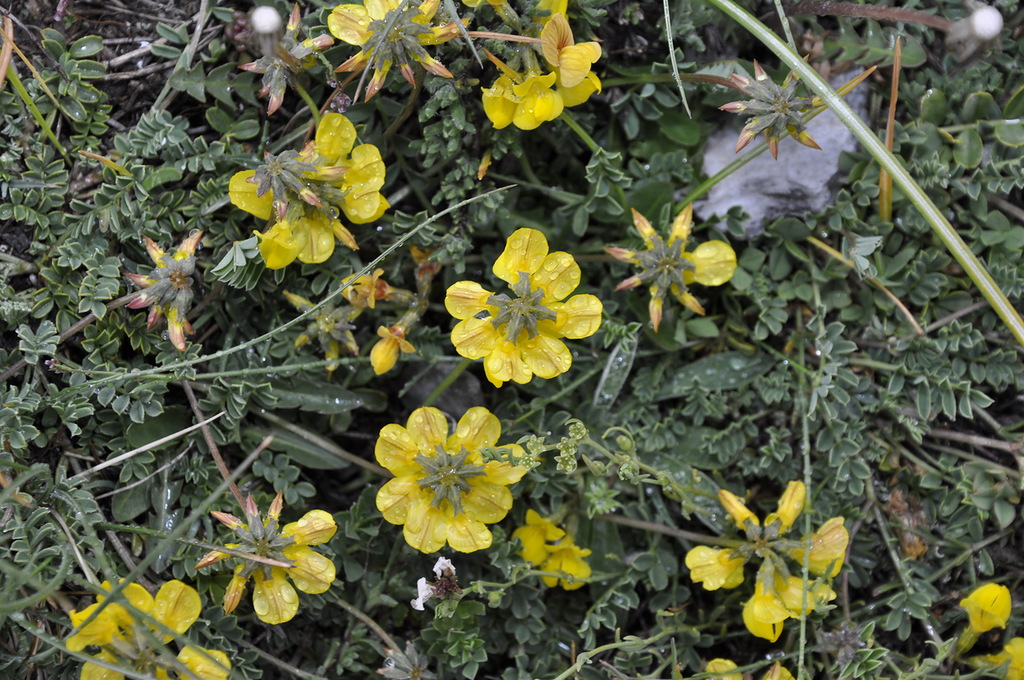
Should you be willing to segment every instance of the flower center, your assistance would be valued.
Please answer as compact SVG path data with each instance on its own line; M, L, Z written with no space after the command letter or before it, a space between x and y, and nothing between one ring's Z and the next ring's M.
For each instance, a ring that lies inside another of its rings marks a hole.
M511 287L517 297L513 299L506 294L492 295L486 300L487 304L498 308L498 313L490 320L494 329L500 332L504 329L506 340L514 343L522 331L526 331L529 338L538 336L537 322L541 320L555 321L558 317L556 313L541 303L545 293L543 289L531 290L528 273L520 272L518 282Z
M285 537L280 534L277 520L271 517L264 523L257 517L249 518L249 524L241 527L236 527L234 531L240 542L236 550L283 562L290 563L289 559L283 555L283 549L295 543L294 537L289 536ZM262 569L264 576L268 579L272 577L271 566L264 563L252 560L245 560L245 566L239 575L247 579L258 569Z
M684 271L691 271L695 268L693 263L683 256L685 244L682 240L677 240L670 245L666 243L658 234L651 236L652 245L649 250L637 252L636 257L642 269L640 279L646 284L655 284L660 291L668 291L671 285L675 284L680 291L686 291L686 286L684 276Z
M463 448L457 453L453 454L442 447L437 445L435 455L430 456L419 453L413 460L423 468L425 475L418 483L421 489L430 489L433 493L432 506L440 508L445 500L452 508L455 515L463 514L462 503L463 496L472 488L468 480L485 474L483 465L466 463L471 452Z

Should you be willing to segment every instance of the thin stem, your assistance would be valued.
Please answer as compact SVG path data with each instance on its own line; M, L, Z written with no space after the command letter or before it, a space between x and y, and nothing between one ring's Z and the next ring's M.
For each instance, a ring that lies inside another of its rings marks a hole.
M244 499L236 483L232 481L230 472L213 437L207 420L199 405L191 385L189 381L185 380L182 385L191 408L194 414L200 423L202 433L215 463L223 479L229 483L229 489L241 508L245 507Z
M850 2L834 2L830 0L809 0L788 5L788 13L793 16L806 15L817 15L850 16L894 22L916 23L947 32L952 22L943 17L913 10L875 5L863 5Z
M390 476L389 472L383 468L343 449L332 442L313 433L270 412L257 411L256 414L268 421L293 433L311 443L342 459L352 463L382 477Z
M739 547L747 543L738 539L733 539L687 531L670 526L645 520L614 514L600 514L595 518L628 527L675 537L683 540L690 541L704 545L713 545L731 548Z
M765 26L732 0L707 0L711 4L718 8L751 33L782 60L835 114L860 142L866 151L878 161L892 176L895 183L917 208L955 258L968 274L1020 344L1024 347L1024 321L981 263L953 227L942 212L928 197L898 159L889 152L875 134L853 111L819 74Z
M663 8L666 39L672 72L680 97L686 111L688 117L692 117L688 104L680 75L679 68L676 60L673 34L669 4L669 0L663 0Z
M559 117L576 133L587 146L592 153L598 149L598 145L567 110L563 110Z
M461 362L448 373L445 377L432 391L427 397L423 403L424 407L432 405L440 395L444 393L462 374L472 363L471 359L463 358Z
M378 624L370 617L359 609L345 600L340 598L334 601L341 607L367 625L374 634L378 636L387 648L394 651L401 651L401 649L394 639Z
M306 104L312 115L314 126L319 126L321 118L320 110L304 87L301 86L298 82L294 82L293 84L296 91Z

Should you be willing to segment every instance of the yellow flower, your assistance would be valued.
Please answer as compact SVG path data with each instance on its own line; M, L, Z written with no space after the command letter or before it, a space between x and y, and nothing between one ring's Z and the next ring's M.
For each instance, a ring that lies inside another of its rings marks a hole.
M441 0L426 0L418 5L400 0L365 0L363 5L345 4L335 7L328 18L328 28L334 36L351 45L361 47L360 51L335 70L346 72L361 71L368 67L373 68L373 75L367 87L366 100L372 98L381 87L390 68L396 64L409 84L415 86L415 78L410 60L421 63L426 70L435 75L451 78L452 74L440 63L427 53L423 46L445 43L460 34L457 22L450 22L437 26L431 25Z
M977 634L986 632L994 628L1005 628L1011 612L1012 606L1010 591L1005 585L990 583L976 589L959 603L968 613L970 628Z
M785 619L790 618L791 613L773 590L766 590L763 578L758 578L753 596L745 603L742 614L743 621L749 632L755 636L775 642L781 634Z
M445 300L446 309L460 322L452 329L451 338L458 354L469 359L483 359L487 379L497 387L510 380L524 385L535 375L544 378L552 378L565 372L571 367L572 355L560 338L578 339L588 337L597 331L601 323L602 304L594 295L581 294L565 299L578 285L581 279L580 269L572 256L565 252L549 253L547 240L540 231L523 228L513 233L492 269L496 276L509 284L515 297L490 292L475 282L463 281L455 283L448 289Z
M776 522L780 522L779 533L785 533L792 527L796 519L802 511L806 500L806 486L801 481L791 481L780 498L777 511L768 515L765 520L765 526L769 527Z
M995 669L1002 665L1007 664L1005 680L1024 680L1024 638L1014 637L1006 643L1002 652L995 654L970 657L964 660L973 668L988 668Z
M745 529L748 521L753 523L754 526L760 526L760 522L756 515L746 507L745 503L739 497L725 489L718 490L718 497L724 508L739 528Z
M381 375L389 371L396 365L399 353L415 353L415 348L409 341L405 339L407 331L399 323L389 328L382 326L378 328L377 332L380 339L371 350L370 359L371 365L376 375Z
M136 285L144 289L140 295L127 304L132 309L151 307L146 327L151 329L162 316L167 316L168 336L173 346L180 351L186 351L185 334L192 334L193 328L186 318L193 300L192 281L196 262L195 253L203 232L194 230L177 248L173 255L169 255L147 236L144 240L147 252L156 266L148 276L130 273L125 276Z
M804 605L805 591L803 580L798 576L786 576L776 573L774 577L775 591L778 597L789 611L792 617L797 618L810 613L818 607L834 600L837 596L833 589L827 584L820 581L809 581L806 596L806 605Z
M480 450L495 447L501 433L500 420L483 407L474 407L464 414L450 435L446 416L436 408L424 407L412 412L405 427L392 423L382 428L375 449L376 461L395 475L377 494L376 503L385 520L395 525L404 525L404 537L410 546L425 553L435 552L447 544L459 552L472 552L490 547L493 535L486 525L501 521L512 506L512 495L507 487L522 478L527 469L506 460L484 460ZM515 459L522 454L522 448L514 444L496 448L508 458Z
M606 252L621 261L628 262L640 267L641 272L620 283L616 290L633 288L643 284L648 286L651 293L649 312L653 327L656 332L660 324L664 297L669 291L687 308L699 315L704 315L704 309L693 295L688 292L688 285L696 282L706 286L719 286L729 281L734 274L737 264L735 252L730 245L722 241L710 241L701 244L691 252L684 250L692 228L692 206L688 205L674 218L667 243L658 235L645 217L636 210L632 210L634 226L643 238L646 250L639 251L616 247L605 247Z
M691 578L696 583L702 583L705 590L716 590L720 588L731 589L737 587L742 583L744 578L743 569L746 559L730 549L711 548L706 546L696 546L687 553L684 564L691 570Z
M223 652L185 645L175 658L165 647L154 645L156 639L165 644L186 631L197 619L201 611L201 600L197 591L180 581L172 580L162 585L155 598L139 585L131 582L120 591L130 608L114 602L107 603L104 595L98 595L96 603L79 612L71 611L70 618L77 631L66 639L67 649L78 652L90 645L102 648L94 657L109 663L121 665L141 673L162 678L193 678L180 671L182 665L202 680L226 680L232 666ZM122 673L88 662L82 668L81 677L86 680L121 680L125 677ZM106 581L101 584L101 589L108 592L112 589L111 583ZM164 632L165 627L171 634Z
M549 548L549 556L539 567L542 571L551 572L563 572L571 578L557 578L553 576L543 576L542 580L548 588L560 585L565 590L573 590L581 588L592 573L591 567L583 558L588 557L592 551L576 545L571 535L566 534L563 538Z
M358 247L352 234L338 219L339 210L351 223L362 224L377 220L389 206L380 191L384 183L386 170L378 148L369 144L355 145L356 131L351 122L340 113L328 113L322 118L313 141L299 153L287 152L278 156L269 156L260 169L237 172L229 181L229 196L234 205L264 220L276 214L276 220L269 230L261 234L259 246L267 267L273 269L283 268L295 260L315 264L326 260L333 254L336 239L353 250Z
M526 525L518 528L512 533L512 538L518 538L523 547L519 554L525 561L537 565L542 564L549 554L548 544L565 537L565 531L558 527L554 523L540 515L536 511L529 509L526 514Z
M743 675L740 673L729 673L728 671L736 670L737 666L733 661L725 659L717 658L708 662L705 668L705 672L715 675L716 680L743 680Z
M553 120L560 115L564 107L562 95L557 89L553 89L558 77L555 72L543 74L535 70L519 73L511 69L491 53L485 51L489 59L498 66L501 74L492 86L483 90L482 98L484 111L496 129L501 129L513 124L521 130L533 130L543 123Z
M844 525L844 518L836 517L828 520L815 532L810 535L809 540L810 547L809 564L809 570L816 575L832 577L837 576L842 567L849 540L849 534ZM792 558L800 564L803 564L804 548L797 548L788 551Z
M265 519L261 519L258 508L250 495L244 505L245 521L227 513L213 511L214 517L230 528L240 540L239 544L227 544L230 548L262 558L277 561L292 566L274 566L258 560L242 558L225 593L224 608L226 613L231 613L237 605L250 577L254 579L253 605L257 616L266 623L279 624L291 620L296 614L299 604L297 590L310 594L325 593L336 578L334 562L308 547L325 543L334 536L337 527L332 515L322 510L310 510L298 520L279 528L278 521L283 505L280 492L271 504ZM233 556L216 550L209 552L196 566L197 570Z
M552 572L563 572L571 578L561 578L553 576L543 576L542 580L549 588L559 585L566 590L574 590L582 587L593 571L584 558L591 554L591 550L582 548L575 544L573 537L550 521L532 510L528 510L526 516L527 525L517 528L511 536L519 539L523 547L519 554L526 561L537 566L541 571Z
M597 42L588 42L576 44L565 14L559 13L549 17L541 32L542 52L549 64L557 70L560 85L570 89L580 84L592 74L591 67L601 56L602 50ZM600 90L600 81L596 80L597 89Z
M776 661L766 674L763 676L762 680L794 680L794 676L786 669L782 667L780 662Z

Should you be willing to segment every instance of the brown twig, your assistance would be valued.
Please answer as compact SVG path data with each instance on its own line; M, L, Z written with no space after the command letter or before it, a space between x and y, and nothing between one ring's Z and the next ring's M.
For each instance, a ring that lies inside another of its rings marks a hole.
M916 23L947 32L952 24L948 19L935 15L907 9L872 5L862 5L849 2L841 2L829 0L808 0L787 5L786 9L788 16L807 15L819 15L848 16L875 19L890 22L901 22Z
M216 465L224 480L229 483L229 488L241 508L245 506L243 497L236 483L231 480L231 475L215 441L209 426L205 421L207 420L200 407L197 399L189 381L185 379L182 384L187 398L195 416L202 423L201 430Z

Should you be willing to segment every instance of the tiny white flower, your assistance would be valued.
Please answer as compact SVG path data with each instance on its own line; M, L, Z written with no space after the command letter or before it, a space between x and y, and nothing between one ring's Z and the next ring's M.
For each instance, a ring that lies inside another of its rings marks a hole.
M452 578L455 576L456 572L454 565L448 558L443 557L439 557L433 568L434 575L438 578L442 578L448 572Z
M424 603L432 597L434 596L434 589L432 585L427 583L426 578L420 578L417 582L418 597L410 602L411 607L418 611L424 611Z
M282 21L280 14L272 7L266 6L262 6L254 9L251 15L251 25L257 33L264 34L272 34L276 33L281 29Z

